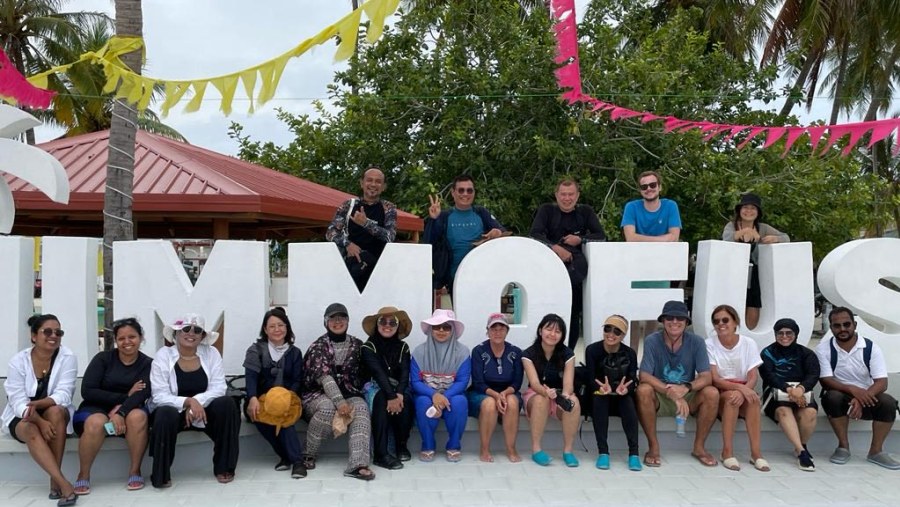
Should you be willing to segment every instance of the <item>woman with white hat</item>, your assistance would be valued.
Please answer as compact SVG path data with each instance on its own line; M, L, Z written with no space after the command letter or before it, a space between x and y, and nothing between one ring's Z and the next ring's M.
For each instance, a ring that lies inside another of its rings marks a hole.
M207 331L204 318L196 314L188 314L164 327L163 334L169 346L163 346L157 352L151 368L151 396L150 405L152 416L150 439L150 452L153 457L151 481L155 488L171 487L170 469L174 459L177 436L182 430L202 430L213 442L213 462L215 478L222 484L233 481L238 457L238 439L240 427L240 413L232 398L227 396L222 357L212 345L220 335L214 331Z
M436 447L435 434L440 419L444 419L449 435L446 450L447 461L456 462L461 461L461 438L464 431L467 417L467 402L465 391L471 376L471 362L468 348L458 341L464 330L464 324L457 320L452 310L439 309L434 311L432 317L421 322L421 328L427 339L412 352L410 378L415 399L416 418L422 441L420 460L426 462L433 461Z
M362 346L362 360L366 369L366 377L372 379L363 387L370 408L374 441L374 464L387 469L403 469L402 462L411 459L407 444L413 422L413 404L409 390L410 350L404 339L411 333L412 323L407 313L394 307L390 306L379 309L377 313L363 319L362 326L369 338ZM395 444L395 454L390 454L387 441L392 432Z

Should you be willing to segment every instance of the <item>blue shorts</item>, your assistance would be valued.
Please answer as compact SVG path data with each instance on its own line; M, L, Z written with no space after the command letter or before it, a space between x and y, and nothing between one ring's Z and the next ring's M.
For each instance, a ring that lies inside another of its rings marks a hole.
M488 395L470 390L466 391L466 396L468 403L468 413L470 417L478 418L480 414L480 406L484 399L488 397ZM514 394L518 400L519 403L520 411L523 406L521 393L515 392Z

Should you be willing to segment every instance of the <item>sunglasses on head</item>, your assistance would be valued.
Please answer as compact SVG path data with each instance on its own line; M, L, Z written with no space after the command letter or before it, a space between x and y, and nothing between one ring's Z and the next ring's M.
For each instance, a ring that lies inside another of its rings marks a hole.
M61 329L57 329L45 328L40 332L44 336L48 338L54 335L54 334L58 337L63 337L65 332Z
M181 328L181 331L184 333L203 334L204 330L203 328L199 326L194 326L188 325Z
M728 317L724 317L720 319L713 318L712 321L714 325L727 324L731 322L731 319Z
M456 192L460 194L472 194L476 193L474 187L464 187L462 188L458 188L457 187Z
M615 327L611 325L604 325L603 328L603 332L606 333L611 333L618 337L624 335L624 334L620 329Z
M452 329L452 325L447 323L443 323L445 324L440 324L432 326L433 331L434 330L443 331L451 331Z
M664 321L671 321L686 322L688 318L685 318L687 317L666 315L663 318Z
M380 317L377 322L379 326L392 327L396 327L399 323L397 319L390 317Z
M658 186L658 182L653 182L645 184L640 184L639 186L642 191L644 191L650 189L656 189Z
M840 329L849 329L853 327L853 321L846 321L844 322L839 322L831 323L831 327L833 328Z

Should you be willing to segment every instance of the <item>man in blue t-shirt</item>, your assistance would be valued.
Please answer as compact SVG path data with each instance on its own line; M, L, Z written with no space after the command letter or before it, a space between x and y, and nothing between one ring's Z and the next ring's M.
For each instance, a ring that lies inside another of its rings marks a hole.
M441 211L441 199L437 196L430 196L429 217L425 224L424 241L435 247L449 250L450 259L445 266L443 260L434 264L434 289L446 288L450 291L458 267L463 258L475 247L474 242L497 238L503 235L505 229L484 207L473 204L475 196L474 181L471 176L463 174L455 178L451 192L454 202L454 207L447 210Z
M705 450L705 441L718 414L719 392L712 384L709 360L704 339L685 330L691 322L686 304L680 301L667 301L658 320L663 323L663 330L653 333L645 339L643 355L640 365L640 384L636 390L638 418L644 430L648 443L648 450L644 458L644 464L649 467L660 467L660 449L656 429L657 415L680 416L686 419L690 415L696 415L696 431L692 454L702 465L715 466L718 461Z

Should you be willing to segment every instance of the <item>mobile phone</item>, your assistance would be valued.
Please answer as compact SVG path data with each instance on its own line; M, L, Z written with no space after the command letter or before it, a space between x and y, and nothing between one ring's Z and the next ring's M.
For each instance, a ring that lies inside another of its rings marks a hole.
M107 434L108 435L112 436L116 435L116 429L114 425L111 421L109 421L104 424L104 428Z

